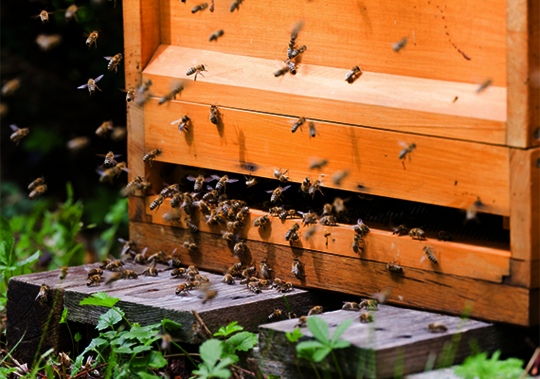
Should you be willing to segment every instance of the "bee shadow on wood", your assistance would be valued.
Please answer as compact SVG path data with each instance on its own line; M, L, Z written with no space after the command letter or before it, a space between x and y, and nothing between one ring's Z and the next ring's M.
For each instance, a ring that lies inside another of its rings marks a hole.
M263 229L263 227L259 227L258 229L258 233L262 240L264 241L268 241L269 237L271 236L272 230L272 223L268 223Z
M222 113L221 116L217 121L216 128L217 126L218 133L221 139L225 138L224 137L224 124L223 119L224 115Z
M358 151L359 151L357 138L356 136L356 132L354 128L350 128L350 138L352 151L351 154L352 160L355 165L359 170L361 165L360 158Z
M190 119L188 129L187 127L184 133L184 137L187 144L191 147L193 143L194 137L194 123L192 119L191 121Z

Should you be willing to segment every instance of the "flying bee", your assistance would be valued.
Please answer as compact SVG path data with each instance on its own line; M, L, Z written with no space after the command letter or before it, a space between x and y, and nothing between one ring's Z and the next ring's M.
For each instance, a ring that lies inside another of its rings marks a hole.
M298 212L296 210L292 209L290 210L283 210L278 217L279 217L280 220L284 221L288 218L293 218L298 216Z
M301 262L300 262L298 258L294 258L293 261L291 273L292 274L298 279L305 277L303 270L303 266Z
M233 1L230 6L230 11L231 13L235 11L235 10L239 10L239 8L240 4L245 0L233 0Z
M78 87L77 88L77 89L81 89L88 88L88 89L90 96L94 93L96 89L100 91L101 91L97 85L96 83L102 79L104 75L101 75L94 79L90 78L87 83Z
M227 182L228 183L233 183L238 181L238 179L228 179L230 178L226 175L220 178L216 175L213 175L212 178L215 179L219 179L218 182L215 187L216 190L221 191L219 190L225 191Z
M310 189L312 184L310 178L306 177L302 182L300 188L299 187L299 192L301 192L304 197L305 195L310 193Z
M109 71L113 71L114 70L116 74L118 67L123 57L122 53L119 53L112 57L108 56L103 58L109 61L108 65L108 69Z
M6 82L2 87L1 92L2 96L9 96L13 94L19 88L21 84L21 80L19 78L15 78Z
M265 259L262 259L260 263L260 270L261 276L265 279L269 279L270 277L270 271L272 271L270 267L268 265Z
M313 196L311 197L314 199L316 193L319 192L324 196L324 195L321 189L323 186L323 184L321 179L322 173L319 178L320 179L318 179L312 183L311 188L310 186L308 193Z
M143 83L138 89L138 93L143 93L149 90L151 85L152 85L152 81L150 79L148 80L143 82Z
M148 162L151 167L155 158L156 159L161 153L162 155L162 150L158 148L157 148L155 149L154 149L150 152L144 155L142 159L144 163L145 162Z
M100 275L90 275L92 276L88 276L86 284L88 287L93 286L100 286L100 282L102 281L102 276Z
M97 40L99 35L98 31L94 31L89 34L88 33L84 33L85 37L87 37L86 42L86 44L90 50L92 44L95 44L96 49L97 47Z
M185 130L186 132L190 132L189 131L188 125L191 120L187 115L185 115L180 119L176 120L172 122L171 121L171 125L178 124L178 128L179 132L181 132Z
M180 222L181 220L182 215L180 210L178 209L173 209L175 208L171 209L167 212L162 215L163 219L168 222Z
M113 261L110 259L106 259L101 262L99 267L102 269L104 269Z
M290 185L282 188L281 185L274 190L265 191L268 193L272 193L271 198L271 202L274 203L281 199L283 196L283 192L290 188L291 187Z
M392 229L392 233L393 235L396 234L399 236L408 234L408 231L405 225L402 224Z
M301 316L298 320L297 324L296 324L295 328L303 328L307 326L307 317L305 316Z
M328 160L325 159L313 158L310 163L309 168L310 170L317 169L321 169L328 164Z
M366 234L370 232L370 231L369 227L365 224L364 225L363 221L360 219L357 220L357 225L355 225L353 229L355 232L356 233L362 237L365 237Z
M121 260L114 260L106 265L105 269L111 271L119 270L120 268L121 270L124 265L124 262Z
M210 43L212 41L217 41L218 38L222 36L223 36L224 32L223 30L217 30L210 35L209 39Z
M202 11L208 8L208 3L204 2L204 3L199 4L193 7L191 11L193 14L199 11ZM190 75L189 73L188 75Z
M450 234L443 230L442 230L438 232L438 239L446 242L447 241L452 241L452 238Z
M283 172L281 171L281 167L280 169L274 169L274 170L273 174L275 178L284 183L287 183L289 179L289 177L285 175L287 174L289 170L288 169Z
M172 270L170 274L173 278L178 278L183 276L186 274L186 270L183 268L176 268Z
M38 199L39 197L45 193L48 187L44 184L37 187L32 191L30 192L29 197L32 200Z
M268 320L271 322L279 320L283 318L283 311L279 309L275 309L268 317Z
M290 282L286 282L281 286L280 291L283 293L290 292L294 290L293 284Z
M188 284L184 283L182 283L176 287L175 292L176 295L184 294L188 294L189 296L189 291Z
M359 66L355 66L346 74L345 81L350 84L351 84L356 80L362 75L362 71Z
M95 134L100 137L104 138L109 131L112 130L113 130L113 125L112 121L105 121L96 129Z
M43 10L39 13L40 14L30 17L35 19L39 18L42 22L43 25L45 22L49 22L49 15L55 13L53 12L48 12L45 10Z
M159 208L162 204L165 199L165 197L160 194L150 205L150 210L158 210Z
M32 190L45 183L45 179L44 177L40 177L35 180L28 186L28 190Z
M158 275L158 271L155 267L157 262L155 260L153 266L149 267L146 268L141 274L141 275L146 276L157 277Z
M197 281L190 281L187 285L188 290L192 290L196 288L200 287L201 283Z
M447 331L449 329L441 322L433 322L435 323L430 323L427 328L429 332L434 333L443 333Z
M194 242L190 241L185 241L183 245L189 252L197 252L199 249L198 245Z
M311 308L307 316L309 316L323 314L323 307L321 306L316 306L312 308Z
M204 183L207 182L214 180L214 178L213 177L205 178L202 174L195 177L194 177L190 175L185 178L188 180L194 182L194 192L198 192L202 191Z
M241 242L237 242L234 246L234 253L238 255L244 254L248 249L248 248L247 244L243 241L239 241Z
M309 132L311 137L315 137L316 135L316 130L315 123L310 121L308 125L309 127Z
M334 216L329 215L322 217L319 221L320 224L327 226L337 226L337 218Z
M354 252L358 254L362 251L364 251L364 248L361 246L359 246L364 244L364 240L361 238L363 237L358 234L355 234L353 238L352 248Z
M297 241L299 239L298 230L300 229L300 225L299 223L295 223L287 232L285 236L285 240L291 242Z
M409 231L409 235L413 238L411 239L424 240L426 239L425 234L423 230L419 228L414 228Z
M359 322L364 323L372 323L373 321L373 316L370 314L366 312L362 313L361 314L359 317Z
M146 259L147 261L145 254L148 249L149 248L145 247L142 252L136 255L135 254L134 261L135 263L143 265L146 264Z
M395 52L398 52L405 47L408 41L408 38L406 37L399 40L399 41L392 44L392 47Z
M234 285L235 283L235 281L232 275L230 274L225 274L222 280L222 282L227 284L230 285Z
M438 264L438 261L433 252L433 250L431 246L424 246L423 251L426 255L429 260L434 264Z
M122 89L119 90L126 93L126 100L128 103L134 100L136 95L136 89L135 87L131 87L127 89L126 90Z
M61 43L62 39L61 35L57 34L49 35L41 34L36 38L36 42L43 51L48 51L57 46Z
M126 140L127 132L127 131L126 127L117 127L113 129L111 135L111 139L116 142L118 142Z
M10 127L14 132L11 134L10 139L12 141L18 146L21 140L29 134L29 129L27 128L19 128L15 125L14 124L10 125Z
M207 302L212 300L217 296L218 292L215 290L208 290L210 291L206 291L204 295L202 300L202 304L204 304Z
M207 71L204 65L202 64L192 67L186 72L187 77L192 75L195 74L194 79L195 82L196 80L196 79L199 74L204 77L205 76L201 73Z
M103 270L99 268L93 268L88 271L88 279L90 279L90 277L95 275L102 276L103 274Z
M355 302L344 302L342 309L342 310L351 311L359 311L360 309L359 304Z
M410 160L411 155L413 151L416 147L416 144L414 143L408 144L404 142L399 142L399 144L404 148L400 151L399 155L399 159L402 160L403 160L403 165L405 170L405 165L404 160L407 156L408 154Z
M386 264L386 270L387 270L393 273L403 273L403 268L394 261L392 261Z
M77 153L87 147L90 143L90 139L87 137L77 137L68 141L66 145L69 150L73 153Z
M160 250L149 257L147 259L148 262L156 262L162 263L167 261L168 260L168 256L167 255L164 251Z
M211 105L210 110L209 118L212 123L216 125L219 125L221 122L221 114L217 106L215 105Z
M35 300L37 300L43 304L45 304L48 300L48 295L50 290L51 290L50 286L44 283L40 287L40 289L37 296L36 296Z
M114 159L121 156L121 154L118 154L116 155L111 151L106 154L107 155L100 154L96 154L97 156L106 158L105 159L104 162L101 167L105 166L106 167L115 166L119 163Z
M159 99L158 105L162 105L167 102L172 101L170 100L176 99L176 95L178 95L184 88L184 84L182 83L178 83L173 86L172 90L168 94Z
M206 283L210 282L209 278L205 276L198 274L195 275L195 280L200 282L202 283Z
M127 166L125 162L120 162L115 166L104 171L97 171L100 175L100 182L104 182L108 181L112 183L113 183L113 179L119 176L122 172L123 171L128 171Z
M349 174L349 170L341 170L336 172L335 172L332 178L333 183L338 186L341 186L342 182Z
M291 131L293 133L295 133L306 121L305 117L300 117L293 125Z

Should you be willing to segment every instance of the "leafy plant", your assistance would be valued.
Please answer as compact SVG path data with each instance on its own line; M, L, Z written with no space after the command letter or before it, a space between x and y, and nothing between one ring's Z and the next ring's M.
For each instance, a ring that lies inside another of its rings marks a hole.
M520 378L523 373L523 361L516 358L510 358L506 360L499 360L501 352L499 350L494 353L490 359L487 358L488 356L487 352L480 353L472 355L466 358L462 365L455 367L454 371L455 375L465 379L509 379Z
M288 332L286 332L286 336L288 340L292 343L294 343L298 341L298 339L305 335L300 332L300 328L296 328L292 333Z

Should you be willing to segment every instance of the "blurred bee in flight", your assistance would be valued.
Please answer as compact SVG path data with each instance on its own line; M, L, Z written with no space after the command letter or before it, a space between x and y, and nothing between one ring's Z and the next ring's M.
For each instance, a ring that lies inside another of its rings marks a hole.
M50 50L60 44L62 39L61 35L58 34L50 35L41 34L37 37L36 42L39 46L41 50L46 51Z
M41 177L33 181L28 187L29 190L31 190L29 197L31 200L35 200L45 193L48 187L45 183L45 178Z
M148 162L151 167L155 158L156 159L162 152L162 150L160 149L153 149L152 151L144 155L142 159L144 163Z
M43 25L45 22L49 22L49 15L55 13L53 12L47 12L46 10L42 10L38 15L35 15L30 18L37 19L39 18L42 22Z
M2 96L9 96L13 94L20 86L21 85L21 81L19 78L15 78L8 81L2 87L1 92Z
M281 199L283 196L283 192L290 188L292 186L288 185L290 186L283 187L283 188L279 186L274 190L265 191L268 193L272 193L271 200L272 203L274 203Z
M19 128L15 125L14 124L10 125L10 127L14 132L11 134L10 139L12 141L18 146L21 140L29 134L29 129L27 128Z
M104 170L105 171L97 170L97 171L100 176L100 180L99 181L103 183L104 182L108 181L111 183L113 183L114 178L118 177L122 172L123 171L128 171L126 162L120 162L115 166L111 168Z
M400 151L399 155L399 159L402 160L403 168L406 169L405 166L405 162L404 162L407 156L409 157L409 160L411 160L411 155L413 151L416 147L415 143L408 144L402 141L398 143L404 148Z
M393 51L398 52L405 47L408 41L408 38L406 37L392 44Z
M233 1L230 6L230 11L231 13L235 11L235 10L239 10L239 8L240 4L245 0L233 0Z
M218 38L224 35L224 31L222 30L217 30L210 35L209 40L210 42L215 41L217 41Z
M158 104L161 105L172 100L176 100L176 95L178 95L184 88L184 84L182 83L176 83L173 87L171 91L166 95L161 98L160 99Z
M100 91L102 91L100 90L96 83L102 79L104 75L101 75L95 79L90 78L87 83L76 88L81 89L88 88L90 95L91 96L93 92L95 92L96 89Z
M114 69L115 73L116 73L118 69L118 65L119 65L123 57L122 53L119 53L112 57L108 56L107 56L103 58L109 61L108 65L108 69L109 71L113 71Z
M100 137L105 138L107 133L111 130L113 130L113 125L112 121L105 121L97 128L95 134L99 136Z

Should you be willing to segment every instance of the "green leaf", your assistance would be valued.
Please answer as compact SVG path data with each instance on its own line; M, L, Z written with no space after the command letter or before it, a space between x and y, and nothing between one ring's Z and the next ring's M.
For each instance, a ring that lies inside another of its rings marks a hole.
M206 341L201 345L199 350L201 357L205 363L209 366L213 368L217 362L221 357L223 349L223 341L218 340L214 339L211 339Z
M343 340L339 340L334 343L332 343L332 349L336 349L349 347L351 345L349 341Z
M328 325L321 317L317 316L313 316L308 318L308 323L307 321L309 331L313 334L314 337L324 345L329 346L329 330Z
M346 320L338 326L334 332L331 343L333 345L339 339L346 329L350 326L353 321L353 319L349 319L347 320Z
M158 334L159 330L160 324L154 324L142 327L137 324L135 324L131 327L130 331L123 334L124 338L129 339L136 339L140 341L140 342L144 344Z
M221 327L218 332L213 335L216 336L222 336L227 337L228 335L233 333L237 331L242 331L243 329L244 328L238 325L236 320L225 327Z
M281 379L281 376L273 374L269 374L271 375L268 375L267 379Z
M17 263L17 267L21 267L26 265L27 264L32 264L37 261L41 253L39 249L38 251L29 257L24 260Z
M299 341L297 340L305 335L300 332L300 328L296 328L292 333L288 332L286 332L286 336L288 340L292 343Z
M320 349L318 349L316 350L313 355L313 360L316 362L321 362L332 350L332 349L328 347L324 347Z
M17 371L17 368L14 368L0 367L0 378L6 378L8 374L12 373Z
M78 332L76 332L74 336L74 338L75 342L79 342L82 338L81 334Z
M158 369L163 367L167 365L167 361L163 356L161 352L157 351L151 351L149 355L150 356L149 361L149 365L151 368Z
M9 222L5 216L1 215L0 216L0 241L6 241L12 238L13 236L12 230Z
M318 341L312 340L309 341L305 341L298 343L297 347L296 345L296 350L299 352L306 349L317 349L322 348L325 346Z
M228 357L219 362L217 366L212 370L210 377L214 377L223 378L225 379L230 377L231 373L226 367L233 363L232 359Z
M86 349L89 350L94 350L98 347L106 345L110 344L109 343L108 341L100 338L94 338L90 343Z
M110 308L114 307L114 305L121 299L110 297L104 292L99 292L94 294L90 297L84 299L80 301L79 305L91 305L102 306Z
M140 345L133 348L133 352L137 354L138 353L145 351L153 350L152 349L152 347L147 345Z
M131 348L131 346L135 345L135 342L124 342L120 347L115 349L114 351L117 353L122 354L130 354L134 352Z
M306 359L310 361L313 361L313 356L316 350L316 349L312 347L310 348L304 348L300 350L296 349L298 350L298 357Z
M110 309L104 314L99 317L98 322L96 329L100 330L100 331L108 328L111 327L111 328L116 324L122 320L122 316L124 313L123 311L117 308L115 309ZM117 311L118 310L122 315L120 315Z
M162 378L161 376L157 376L152 374L149 374L143 371L139 371L141 372L136 372L136 375L143 379L158 379Z
M65 307L62 313L61 320L60 319L59 324L66 323L67 323L67 319L68 309L66 308Z
M236 350L243 351L247 351L253 348L258 342L257 335L253 333L249 332L242 332L236 334L228 339L227 343L235 347Z
M168 330L169 332L181 329L182 325L174 321L167 319L163 319L161 324L164 332L166 333Z
M3 266L10 267L14 266L15 262L14 254L13 253L13 249L14 243L15 241L13 237L11 237L6 240L3 240L0 244L0 262Z

